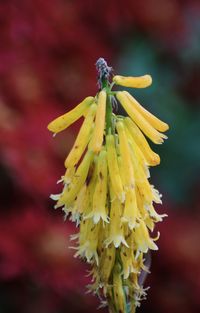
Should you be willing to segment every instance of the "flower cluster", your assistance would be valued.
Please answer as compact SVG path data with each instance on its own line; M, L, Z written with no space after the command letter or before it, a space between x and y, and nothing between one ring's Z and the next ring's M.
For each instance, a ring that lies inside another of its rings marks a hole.
M50 196L57 201L55 208L62 207L67 216L79 226L79 232L71 237L77 243L75 247L76 251L75 255L80 257L92 265L91 273L93 282L88 288L100 296L104 295L111 312L126 312L128 302L133 313L139 304L141 299L145 298L146 293L139 278L142 272L148 270L145 264L145 257L149 250L157 250L158 248L155 242L158 238L159 234L154 239L149 235L154 229L155 223L161 221L165 215L159 215L153 207L153 203L161 203L161 195L149 182L149 167L158 165L160 161L159 155L153 152L146 138L147 137L156 144L161 144L167 137L163 133L168 129L168 125L143 108L132 95L125 91L113 91L112 86L117 85L136 88L145 88L152 84L151 76L132 77L114 76L111 84L108 79L112 70L101 57L97 64L100 90L95 97L87 97L72 110L52 121L47 128L55 134L65 129L80 118L84 117L83 123L72 148L65 161L66 172L60 181L65 185L61 194ZM114 114L113 107L116 102L120 103L127 113L128 117Z

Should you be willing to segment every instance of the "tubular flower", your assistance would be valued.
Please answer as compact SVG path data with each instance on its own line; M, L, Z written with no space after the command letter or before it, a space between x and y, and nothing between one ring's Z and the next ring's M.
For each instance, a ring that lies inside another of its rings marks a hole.
M162 221L166 214L158 214L154 208L154 203L161 203L161 195L149 181L149 167L159 165L160 157L151 148L146 138L147 137L156 144L160 144L168 137L162 133L170 127L162 121L149 112L127 91L111 91L114 84L128 87L143 88L148 87L152 81L151 76L132 77L114 76L111 84L109 80L112 70L101 57L97 62L99 91L95 97L88 97L72 110L51 122L47 128L55 134L65 129L82 116L84 120L71 151L65 161L66 170L60 181L64 185L61 194L50 196L57 202L55 208L61 207L65 213L78 227L78 232L70 238L75 241L75 257L79 257L91 264L91 272L93 284L88 286L90 291L105 299L102 303L108 305L110 312L124 313L130 311L135 312L136 307L140 305L140 301L146 297L146 289L142 287L144 273L149 271L145 261L149 258L149 251L159 249L155 242L159 235L154 239L150 233L154 231L155 223ZM115 114L113 109L117 100L127 112L127 117Z

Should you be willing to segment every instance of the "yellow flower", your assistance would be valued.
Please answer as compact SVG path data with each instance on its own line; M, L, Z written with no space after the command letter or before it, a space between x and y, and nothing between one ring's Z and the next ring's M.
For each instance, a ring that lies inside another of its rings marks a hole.
M60 181L64 185L61 194L50 196L57 202L55 208L61 207L70 220L74 222L79 226L77 234L72 235L71 239L77 243L73 247L76 251L75 256L87 261L92 267L93 284L88 287L93 292L105 297L110 311L125 313L128 302L133 313L141 300L145 298L146 292L140 284L138 279L141 271L149 271L144 264L145 257L149 250L157 250L158 246L154 242L160 237L152 238L151 233L155 227L155 223L162 221L166 215L156 213L154 203L162 203L160 194L149 181L150 174L149 167L159 165L160 157L151 148L146 138L147 137L156 144L160 144L168 137L162 133L169 129L167 124L156 117L139 104L133 96L125 91L111 91L114 83L125 87L144 88L150 86L152 82L151 76L147 75L139 77L126 77L118 75L113 77L113 84L109 80L112 70L101 57L97 62L99 91L95 97L87 97L79 105L69 112L59 117L47 126L50 131L57 133L65 129L82 116L84 120L73 146L65 161L66 170ZM122 106L130 117L125 117L114 114L112 106L117 100Z
M121 268L119 264L117 264L114 266L113 273L113 287L114 301L117 312L126 312L126 307L125 292L123 288L122 276L121 272Z
M106 102L106 94L105 90L100 91L100 92L98 96L97 105L97 109L95 121L95 126L91 141L89 146L89 150L90 149L96 153L98 153L101 149L101 148L103 141L103 137L105 124L105 120Z
M94 119L96 111L96 105L94 102L90 107L86 116L83 123L78 135L72 148L68 156L65 161L65 167L67 168L71 168L71 169L75 167L79 161L90 139L91 135L94 125Z
M108 223L109 222L106 210L107 194L107 152L103 149L99 154L97 166L97 179L93 196L92 203L92 211L84 218L93 218L94 225L95 224L97 224L100 220L101 218L104 222Z
M154 143L159 144L163 143L163 139L167 139L167 136L157 131L157 129L149 123L148 119L138 110L137 109L136 102L137 104L136 100L134 99L135 101L131 101L126 92L122 91L124 92L117 92L116 96L119 101L122 105L125 110L131 118L143 132L148 138L154 142Z
M115 82L115 84L126 87L139 88L145 88L151 85L152 83L152 79L150 75L146 75L138 77L126 77L118 75L117 75L113 77L113 82Z
M94 98L92 97L86 97L83 101L72 110L65 114L52 121L48 126L48 129L54 133L57 133L67 128L68 127L81 117L87 109L91 105L94 100Z

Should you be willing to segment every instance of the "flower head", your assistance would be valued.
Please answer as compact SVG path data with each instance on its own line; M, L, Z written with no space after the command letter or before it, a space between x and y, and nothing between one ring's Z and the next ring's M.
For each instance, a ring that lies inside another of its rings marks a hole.
M150 86L152 82L151 76L132 77L114 76L112 85L109 80L112 69L108 66L104 59L100 58L96 64L98 72L99 91L95 97L88 97L72 110L50 123L47 128L56 134L65 129L82 116L84 117L84 121L70 153L65 161L66 172L62 178L63 188L62 193L51 197L57 201L56 208L62 207L66 214L79 225L79 232L71 237L76 241L76 255L90 263L93 268L91 272L94 283L88 288L100 296L104 295L111 311L126 312L127 303L129 302L133 312L139 304L139 300L145 297L145 291L139 282L140 271L148 271L144 264L145 256L149 250L157 250L158 248L155 242L158 238L152 238L151 233L154 229L155 223L161 221L165 215L156 213L152 203L161 203L161 197L159 193L149 181L149 167L160 164L160 157L151 148L146 138L147 137L156 144L160 144L168 137L162 133L169 129L167 124L156 117L139 104L133 96L126 91L111 91L114 83L126 87L143 88ZM117 100L127 112L128 117L120 116L113 113L113 105Z

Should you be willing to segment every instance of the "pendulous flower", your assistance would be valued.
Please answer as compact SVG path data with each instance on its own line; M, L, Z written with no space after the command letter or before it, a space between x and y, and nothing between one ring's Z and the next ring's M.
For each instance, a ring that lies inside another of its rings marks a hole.
M160 194L149 181L149 167L159 165L160 157L151 148L146 137L156 144L161 144L168 137L162 133L169 129L167 124L156 117L139 104L135 98L127 91L112 91L113 84L136 88L144 88L151 85L152 79L150 75L135 77L114 76L111 84L109 80L112 73L112 68L107 66L105 59L101 58L96 63L98 74L98 84L100 89L95 97L88 97L72 110L51 122L47 128L55 134L65 129L78 119L83 116L84 120L73 146L65 161L66 170L60 181L64 184L61 194L50 196L57 201L55 208L62 207L65 213L78 227L78 233L73 235L71 239L76 241L75 250L75 257L79 257L91 264L92 285L88 286L89 290L97 294L100 298L104 297L110 311L120 313L135 312L136 307L140 305L140 300L144 299L147 291L143 287L139 278L144 271L148 272L145 262L150 250L159 249L155 242L159 237L159 232L155 239L151 235L155 227L155 223L162 221L166 214L158 214L153 207L154 203L162 203ZM115 102L120 103L127 113L126 117L114 113Z

